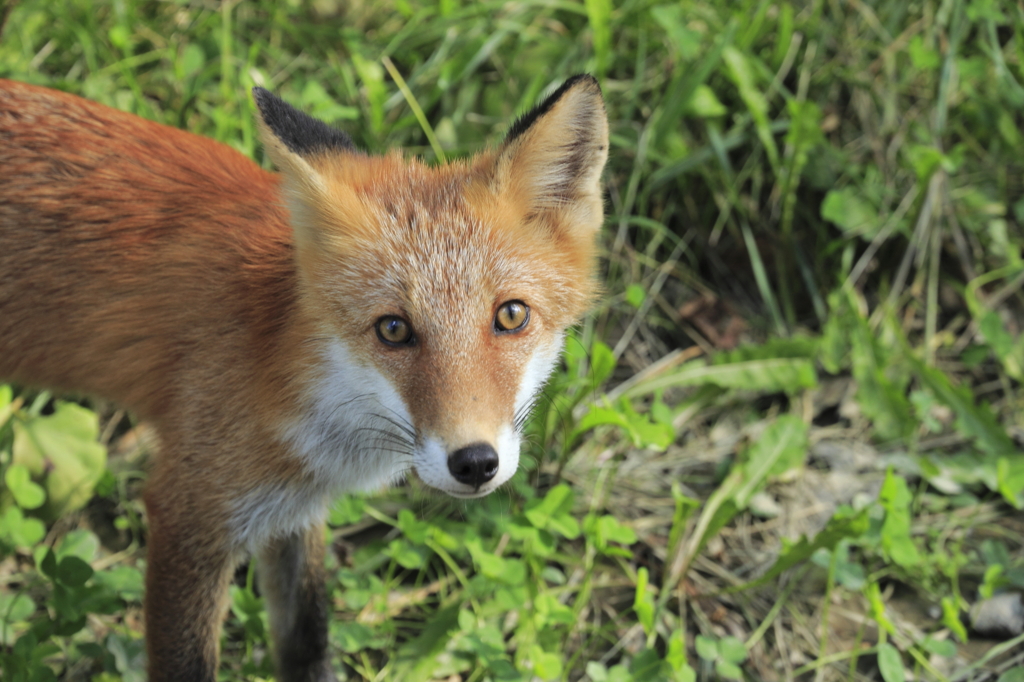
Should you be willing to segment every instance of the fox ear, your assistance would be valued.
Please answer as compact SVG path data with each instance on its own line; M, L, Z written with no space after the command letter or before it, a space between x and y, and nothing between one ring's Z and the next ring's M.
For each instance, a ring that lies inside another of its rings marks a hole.
M521 206L525 206L529 217L550 217L574 230L597 231L604 217L600 178L608 155L608 123L600 87L594 77L582 73L569 79L544 101L513 124L498 152L493 169L498 191L504 192Z
M288 200L293 228L300 244L319 241L321 218L338 218L332 214L328 216L332 202L327 201L328 190L323 173L325 169L323 159L337 153L358 153L348 135L298 110L263 88L255 87L252 92L259 114L259 135L274 165L283 173L285 195Z
M337 150L346 151L356 151L351 138L346 134L298 110L263 88L254 86L252 93L260 115L262 140L270 152L273 160L277 163L276 157L282 150L308 160L323 153Z

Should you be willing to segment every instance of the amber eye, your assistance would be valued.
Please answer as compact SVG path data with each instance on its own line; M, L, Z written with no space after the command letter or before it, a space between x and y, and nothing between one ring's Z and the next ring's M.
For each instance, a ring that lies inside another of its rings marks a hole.
M518 331L525 327L529 320L529 307L521 301L515 300L504 303L500 306L495 317L495 329L499 332L507 332Z
M394 346L410 345L414 339L411 325L402 318L395 316L384 316L377 321L375 327L378 338L386 344Z

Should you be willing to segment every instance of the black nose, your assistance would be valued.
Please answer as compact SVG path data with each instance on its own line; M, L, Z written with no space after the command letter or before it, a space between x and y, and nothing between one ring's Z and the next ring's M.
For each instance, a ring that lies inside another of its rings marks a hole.
M463 447L448 456L448 468L453 477L461 483L478 488L496 475L499 464L499 459L495 450L491 445L484 443L477 443Z

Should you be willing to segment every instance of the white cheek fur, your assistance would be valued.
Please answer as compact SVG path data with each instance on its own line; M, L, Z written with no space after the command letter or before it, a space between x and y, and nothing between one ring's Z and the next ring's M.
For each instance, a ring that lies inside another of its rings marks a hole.
M346 491L375 491L397 482L412 465L414 444L411 436L395 425L400 424L412 431L412 421L406 406L395 389L375 368L357 362L344 344L336 339L322 353L319 376L310 389L303 414L281 431L281 439L306 466L309 475L304 480L288 485L274 482L261 486L239 500L233 513L232 524L237 540L244 545L257 546L274 536L294 532L322 519L333 496Z
M559 357L562 347L564 336L560 333L549 344L538 346L529 360L522 376L515 400L515 411L517 415L530 406L549 377Z

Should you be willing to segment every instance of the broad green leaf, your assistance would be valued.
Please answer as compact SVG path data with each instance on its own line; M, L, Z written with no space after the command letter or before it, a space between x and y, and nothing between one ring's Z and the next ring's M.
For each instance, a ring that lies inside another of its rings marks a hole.
M610 347L606 344L600 341L595 341L591 348L591 363L590 376L587 378L590 384L587 388L595 390L603 384L615 369L617 361Z
M674 671L678 672L682 671L684 667L689 667L686 651L685 637L682 630L674 630L667 640L667 647L665 659Z
M883 643L878 645L877 650L877 656L879 668L884 682L904 682L905 676L901 655L895 647L888 643Z
M638 310L643 304L646 298L646 292L643 287L637 284L630 284L626 289L625 295L627 303Z
M905 147L904 152L915 172L921 185L926 185L935 172L944 165L946 158L941 151L932 146L924 145L909 145Z
M146 679L145 672L145 650L144 641L140 638L133 639L112 631L105 641L105 646L114 659L116 668L120 676L111 676L112 680L119 682L142 682Z
M131 32L127 26L120 24L114 26L108 30L108 36L111 43L122 50L129 51L131 47Z
M361 497L354 495L346 494L338 498L331 507L328 519L329 524L333 526L344 526L353 524L362 519L365 511L365 500Z
M666 664L659 655L657 651L653 649L645 648L636 654L630 662L629 671L634 681L642 680L651 682L665 680L668 672Z
M721 103L714 91L706 85L702 84L695 89L692 97L687 107L687 111L693 115L702 118L713 118L724 116L728 113L728 109Z
M743 465L744 479L734 497L737 505L742 509L746 508L751 496L765 484L769 476L778 475L803 463L806 456L808 444L807 436L808 430L806 424L795 415L783 415L767 428L759 439L751 445L747 452L746 461Z
M837 582L852 591L860 591L865 587L866 579L865 569L863 565L854 561L850 560L846 542L842 542L836 546L833 551L837 554L837 564L835 568L835 577ZM865 513L865 524L858 535L862 535L868 531L870 525L866 517L867 508L861 511Z
M529 652L529 656L533 666L533 673L544 680L552 680L558 678L562 672L562 664L561 657L555 653L545 652L540 646L535 644L531 648Z
M578 521L568 513L553 516L548 523L547 530L560 535L571 540L577 538L580 533L580 529Z
M426 549L420 546L414 545L404 538L397 538L390 543L384 553L390 557L402 567L411 570L421 569L426 563Z
M922 648L929 653L948 658L954 658L957 654L957 647L951 640L947 639L939 640L927 635L922 642Z
M722 659L731 663L738 665L747 659L747 651L742 640L732 636L726 636L721 639L718 644L718 650Z
M106 448L96 441L99 434L98 416L94 413L74 403L58 402L54 414L15 421L14 428L13 461L27 467L35 477L43 477L43 484L47 492L47 501L42 510L45 517L53 518L62 513L80 508L90 497L106 466Z
M1024 666L1016 666L1002 673L999 677L996 682L1024 682Z
M610 541L629 545L636 542L636 535L632 528L622 524L614 517L610 515L605 515L600 517L588 516L584 522L584 531L593 538L598 550L604 552L608 549Z
M57 559L55 554L52 549L47 548L41 559L38 563L39 568L42 573L47 576L55 579L57 574Z
M234 585L230 585L229 591L232 612L243 622L263 612L264 608L263 599L257 596L253 590L248 587Z
M407 509L403 509L399 511L398 520L398 527L410 541L416 544L424 544L428 538L432 527L429 522L419 520L411 510Z
M719 656L717 640L703 635L697 635L695 639L695 646L698 656L702 659L708 661L713 661Z
M907 47L908 54L910 55L912 65L916 70L923 71L935 70L941 65L941 58L937 50L925 45L923 37L919 34L912 37Z
M571 439L575 440L587 431L600 425L613 425L622 428L635 447L654 447L662 451L675 440L675 432L670 423L652 422L646 415L637 413L632 409L627 400L623 399L615 408L592 405L574 429Z
M535 621L538 628L557 624L565 625L573 623L575 619L572 608L560 602L556 596L548 591L536 596L533 601Z
M531 500L524 511L524 515L535 528L549 530L560 534L569 539L573 539L578 536L580 531L578 523L571 515L573 496L571 488L564 484L559 484L551 489L542 500Z
M589 661L586 665L586 673L592 682L607 682L608 678L608 670L606 666L596 661Z
M524 583L526 576L526 569L522 561L512 558L506 558L491 554L484 553L476 557L479 561L480 571L486 578L508 585L520 585Z
M895 563L906 568L919 565L921 558L911 535L911 508L912 498L905 480L890 468L879 494L879 500L886 513L881 532L882 547Z
M1024 508L1024 457L1017 455L1013 457L1000 457L997 463L997 473L998 489L1008 503L1019 509Z
M610 408L603 408L596 406L591 407L576 426L573 434L582 434L598 426L617 426L627 430L630 430L630 421L624 414Z
M144 585L143 575L140 570L132 566L121 564L107 570L99 571L95 574L95 581L111 589L122 598L128 601L141 601Z
M86 562L94 561L100 548L99 538L91 531L84 529L77 529L67 533L56 548L56 555L58 560L68 556L76 556Z
M829 305L830 313L824 325L819 346L819 353L818 360L829 374L838 374L849 366L849 356L851 345L851 327L855 325L855 313L846 306L844 299L834 292L829 298Z
M634 443L639 447L652 447L662 452L675 440L676 434L671 422L653 421L648 415L632 412L629 416L629 431L633 438Z
M528 682L529 678L524 672L517 670L515 666L509 661L504 659L490 660L487 667L490 679L494 682Z
M181 57L179 61L179 77L184 80L193 76L206 65L206 56L201 45L195 42L190 42L181 52Z
M373 645L375 638L373 631L367 626L357 622L350 622L338 621L331 624L330 629L331 641L343 651L347 653L357 653L363 651Z
M35 612L36 608L35 603L29 595L23 592L16 593L0 593L0 620L9 623L26 620Z
M1007 20L1005 15L996 0L975 0L966 7L966 14L968 19L974 22L989 21L997 25L1005 24Z
M715 662L715 671L723 678L742 681L743 679L743 674L740 667L728 661L720 659Z
M28 510L39 508L45 501L45 492L42 487L33 482L28 468L20 464L11 464L7 469L4 477L7 487L12 494L17 505L23 509Z
M821 205L821 217L833 223L843 230L849 236L857 236L867 239L873 238L882 228L882 222L879 217L879 210L865 198L861 194L855 187L849 186L842 189L832 189L827 193Z
M982 599L986 600L992 598L995 593L996 589L1004 584L1003 575L1003 567L1000 563L987 566L984 573L982 582L978 589L978 593Z
M465 547L469 552L474 562L478 567L481 574L490 579L506 585L521 585L526 579L526 566L520 559L501 557L488 550L484 549L478 538L472 538L465 543Z
M58 581L69 587L79 587L85 584L89 579L93 575L94 571L90 565L76 556L67 556L62 559L57 567L55 576Z
M8 647L14 644L16 637L16 630L13 625L27 620L36 612L36 604L29 595L23 592L19 592L15 594L0 593L0 646ZM17 629L23 630L24 626Z

